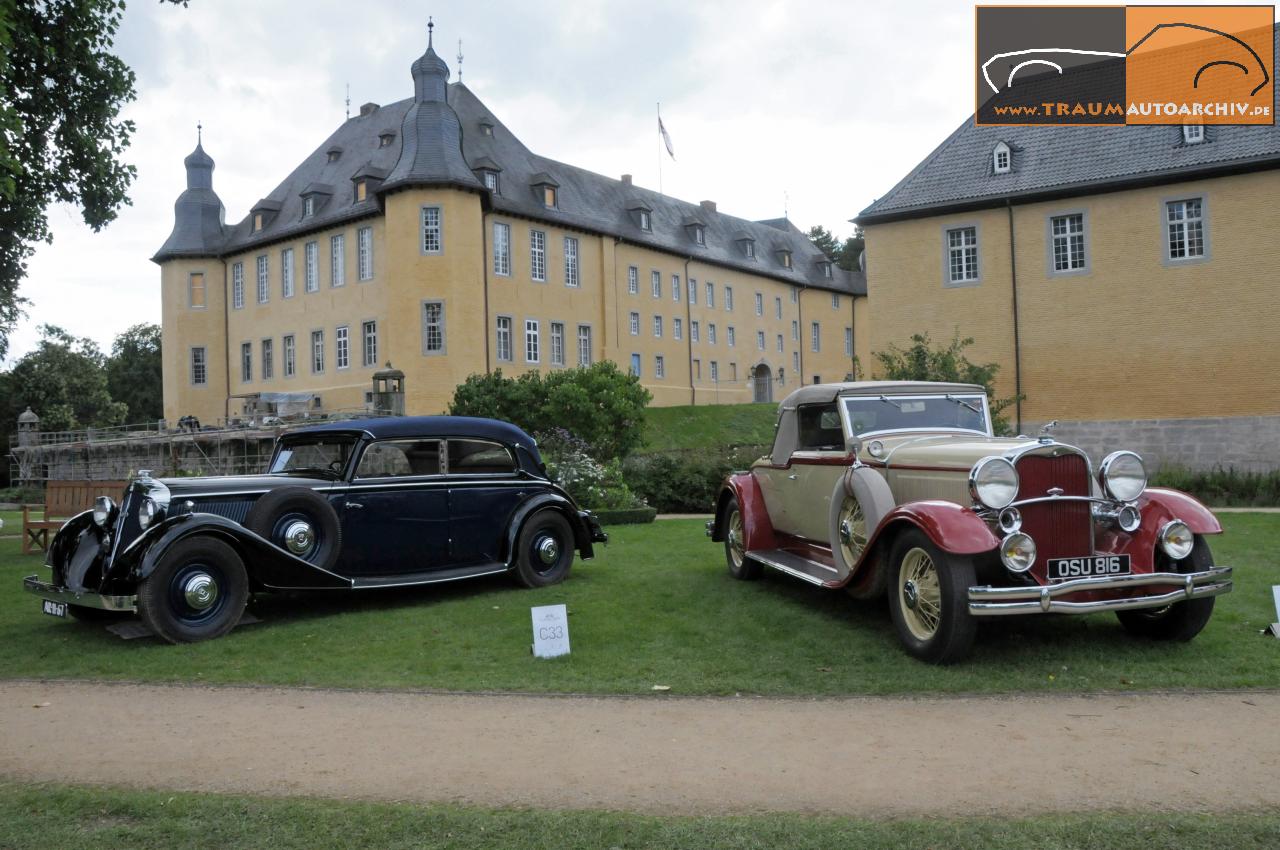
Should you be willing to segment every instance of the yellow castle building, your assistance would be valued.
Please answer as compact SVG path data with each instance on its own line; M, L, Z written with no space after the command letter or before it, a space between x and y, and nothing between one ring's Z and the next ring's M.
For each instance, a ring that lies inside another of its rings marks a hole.
M749 221L721 213L713 202L687 203L634 185L628 174L616 180L534 154L461 82L449 84L450 69L432 49L411 65L414 95L390 105L364 104L240 222L229 226L212 185L213 162L200 145L186 158L187 188L176 202L174 230L154 258L162 277L165 417L171 422L188 415L209 423L244 415L302 410L353 411L373 409L372 376L389 362L404 373L406 413L442 413L460 382L473 373L566 369L608 359L637 374L658 405L773 401L800 383L843 379L853 371L855 339L865 328L865 279L834 265L789 220Z

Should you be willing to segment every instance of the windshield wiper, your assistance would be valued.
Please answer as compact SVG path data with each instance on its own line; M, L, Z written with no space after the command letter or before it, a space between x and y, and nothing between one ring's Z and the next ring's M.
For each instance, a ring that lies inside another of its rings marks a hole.
M878 400L889 405L893 406L900 411L902 410L902 405L899 403L894 401L883 395L880 395Z
M309 474L318 473L326 477L332 478L336 480L341 478L341 474L331 469L319 467L294 467L286 469L279 470L279 472L290 474L298 473Z
M950 394L946 394L945 398L962 406L977 414L981 415L982 411L977 407L972 404Z

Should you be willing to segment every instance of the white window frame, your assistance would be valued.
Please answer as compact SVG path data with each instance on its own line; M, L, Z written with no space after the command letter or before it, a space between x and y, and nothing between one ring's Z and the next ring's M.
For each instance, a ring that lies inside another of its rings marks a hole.
M269 270L268 255L264 254L256 256L257 303L261 304L268 303L269 299Z
M235 262L232 267L232 303L233 309L242 309L244 306L244 287L243 262Z
M673 317L672 336L674 340L683 340L683 322L681 317Z
M814 320L811 324L811 351L816 353L821 351L821 324Z
M546 234L544 230L530 229L530 271L531 279L536 282L546 282Z
M757 291L754 295L755 316L763 317L763 293Z
M282 250L281 255L282 298L292 298L295 294L295 282L294 249L290 247Z
M421 231L420 250L422 254L436 255L443 253L443 243L442 222L443 214L441 206L425 205L421 207L420 219Z
M372 226L366 226L357 229L358 259L358 281L364 281L372 280L374 274L373 257Z
M731 285L725 285L724 289L725 291L725 311L730 312L734 311L733 289Z
M681 282L679 274L672 274L671 283L672 281L672 298L673 302L679 303L681 298Z
M832 292L831 295L831 305L832 309L838 310L840 307L840 297L839 293Z
M1185 124L1182 128L1183 141L1187 144L1197 144L1202 143L1205 139L1205 130L1203 125L1199 124Z
M784 338L783 334L776 334L776 345L778 353L783 353L785 349Z
M727 347L736 347L736 330L734 326L727 326L726 331L726 341Z
M377 320L367 320L362 323L362 366L367 367L376 366L378 358Z
M324 335L323 329L316 329L311 332L311 374L324 374L325 370L325 358Z
M500 315L495 320L495 355L497 360L501 362L513 362L512 339L512 317Z
M714 361L710 361L710 379L713 384L718 384L719 378L718 361L712 360Z
M697 294L698 288L696 279L690 277L687 282L688 296L688 303L691 305L697 305Z
M700 322L697 320L692 320L690 326L690 339L692 343L700 343Z
M293 333L282 336L282 374L284 378L293 378L296 374L296 337Z
M309 293L318 291L319 287L318 280L318 241L311 241L304 244L304 290Z
M189 377L191 386L206 386L208 382L208 365L207 348L203 346L192 346L190 350L190 362Z
M524 325L525 363L540 364L540 321L536 319L526 319Z
M188 275L188 307L191 309L207 309L207 303L208 299L206 278L204 271L192 272ZM196 303L196 295L197 289L200 293L199 302L201 303ZM197 288L196 281L199 278L199 285Z
M780 321L783 317L783 309L781 296L775 296L775 318Z
M337 288L345 285L345 234L338 233L330 236L331 258L331 288Z
M506 277L511 276L511 261L510 250L511 228L509 224L504 222L494 222L493 229L493 271L495 275Z
M714 292L715 294L714 283L708 281L705 284L705 306L709 309L714 309L715 305Z
M564 333L565 327L563 322L551 321L549 330L550 364L557 366L565 366L564 345Z
M638 268L635 266L628 266L628 295L638 295Z
M422 352L424 356L441 356L447 354L447 324L446 305L444 299L427 299L422 301L422 307L420 312L422 319ZM434 312L432 308L439 308Z
M981 239L977 223L961 223L943 226L943 271L944 287L960 287L978 285L981 281L980 250Z
M630 335L635 336L639 335L640 329L640 323L639 314L636 310L629 313L629 329Z
M998 174L1010 173L1011 168L1011 150L1007 144L1002 141L997 143L993 150L992 157L993 173Z
M662 285L661 272L658 270L651 270L651 297L657 299L662 297Z
M757 347L759 351L765 351L766 345L766 341L765 332L762 330L757 330Z
M1161 206L1163 222L1164 263L1172 266L1202 262L1210 258L1210 235L1208 217L1208 198L1202 194L1163 199ZM1175 255L1174 250L1175 233L1181 234L1177 237L1182 244L1182 255ZM1199 251L1192 254L1193 238L1198 245ZM1190 204L1195 204L1196 214L1190 215ZM1176 219L1172 217L1176 209L1181 211Z
M663 317L660 315L653 315L653 336L656 338L663 338Z
M708 323L707 330L707 343L710 345L715 345L717 341L716 326L714 323Z
M1089 271L1088 244L1088 220L1084 210L1054 211L1046 217L1047 270L1052 276L1065 276L1085 274ZM1060 265L1060 260L1065 260L1065 265Z
M272 338L265 338L260 341L260 365L261 377L263 381L269 380L274 377L274 347Z
M799 341L798 320L793 319L791 323L791 337L793 341Z
M580 368L590 366L593 361L593 351L592 328L590 324L579 324L577 327L577 363Z
M350 329L348 325L342 325L335 328L335 368L339 370L344 370L350 368Z
M636 377L641 377L642 371L642 355L634 351L631 355L629 370L629 374Z
M566 236L563 241L564 249L564 262L565 286L571 288L579 288L581 284L579 260L579 240L575 237Z
M665 379L665 362L662 354L655 355L654 378L660 380Z
M852 327L846 326L844 330L845 340L845 356L852 356L853 352L853 331Z

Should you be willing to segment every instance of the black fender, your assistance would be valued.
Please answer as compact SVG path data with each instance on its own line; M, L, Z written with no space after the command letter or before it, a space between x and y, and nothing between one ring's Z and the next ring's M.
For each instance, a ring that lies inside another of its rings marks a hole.
M82 532L87 529L94 529L100 542L103 535L102 529L93 521L93 510L86 510L68 519L55 534L48 547L44 563L55 570L55 574L62 568L73 553Z
M113 575L127 576L134 582L141 582L152 574L171 547L181 541L197 535L209 535L225 542L239 553L252 584L271 589L350 589L353 583L350 579L319 568L297 557L234 521L218 515L198 512L171 517L150 528L115 558L112 570Z
M537 511L545 508L553 508L563 515L572 528L575 540L575 546L583 560L590 560L594 555L591 531L584 520L579 514L578 508L571 498L553 491L539 493L522 502L512 513L508 523L505 551L505 558L508 568L514 564L513 554L516 550L517 539L525 521Z

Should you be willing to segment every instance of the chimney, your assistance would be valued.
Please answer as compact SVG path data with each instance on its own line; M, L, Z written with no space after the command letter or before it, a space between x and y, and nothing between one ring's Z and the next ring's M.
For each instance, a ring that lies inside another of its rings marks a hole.
M625 185L629 186L632 185L632 174L623 174L621 177L621 182Z
M371 102L361 105L359 114L363 117L371 114L379 109L379 104Z
M700 206L705 212L714 213L718 210L715 202L710 200L702 200L700 202Z

